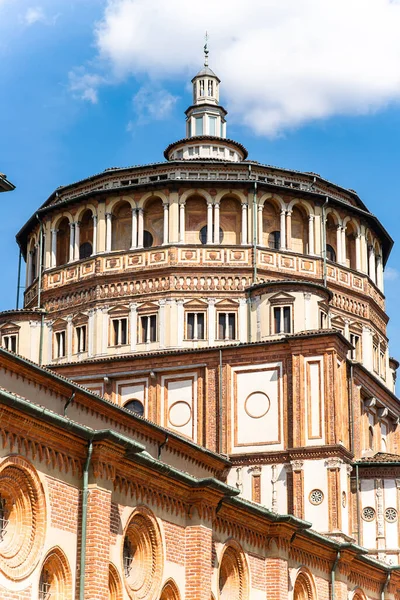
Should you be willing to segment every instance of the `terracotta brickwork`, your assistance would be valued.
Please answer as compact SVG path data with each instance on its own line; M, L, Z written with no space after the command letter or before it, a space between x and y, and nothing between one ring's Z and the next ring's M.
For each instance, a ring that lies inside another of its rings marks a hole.
M51 524L56 528L74 533L78 531L78 511L80 502L78 489L63 482L47 476L47 485L49 493L49 497L51 514Z
M30 586L24 590L16 591L12 591L6 588L0 586L0 598L7 600L31 600L33 596L32 595L32 587Z
M163 526L165 536L166 552L166 560L182 565L185 565L185 529L184 527L170 522L164 521Z
M210 596L212 565L212 530L202 525L194 525L186 528L185 543L185 562L186 584L186 600L209 600Z
M266 580L269 600L287 600L289 587L288 568L287 560L280 558L267 558L266 563Z
M109 566L110 538L111 492L97 487L90 487L88 503L87 541L86 554L85 596L94 600L108 600Z
M250 570L252 587L261 591L266 592L266 564L265 558L252 554L248 554L248 559Z

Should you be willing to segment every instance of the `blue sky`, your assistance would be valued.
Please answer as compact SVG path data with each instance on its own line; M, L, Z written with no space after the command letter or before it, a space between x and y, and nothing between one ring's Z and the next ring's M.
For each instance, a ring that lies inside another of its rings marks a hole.
M397 296L400 286L398 267L400 254L399 207L397 184L400 153L400 43L397 39L400 23L400 4L386 0L369 0L362 14L359 0L317 2L313 0L288 0L279 6L272 0L248 0L246 9L256 20L240 12L244 3L237 0L203 1L201 14L181 0L70 0L37 0L0 0L0 62L2 66L0 89L0 168L17 187L14 192L1 195L0 250L3 257L0 311L15 307L18 252L14 234L56 187L85 177L111 166L123 166L163 160L164 147L184 135L184 111L192 99L188 83L201 64L204 30L210 30L210 63L222 79L221 100L228 110L228 135L247 146L250 158L264 163L318 173L342 186L354 188L397 242L391 254L386 282L387 307L390 317L391 354L400 358L400 316L397 310ZM380 22L373 45L369 26ZM326 24L327 17L332 27L319 33L319 19ZM222 12L211 18L207 8Z

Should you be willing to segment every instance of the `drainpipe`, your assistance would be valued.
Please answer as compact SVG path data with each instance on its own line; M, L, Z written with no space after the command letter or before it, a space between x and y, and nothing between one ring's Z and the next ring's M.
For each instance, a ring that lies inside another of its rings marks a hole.
M22 256L22 252L20 248L19 255L18 267L17 284L16 304L16 308L18 311L19 305L20 285L21 269Z
M381 600L385 600L385 594L387 590L390 581L391 575L391 571L388 571L387 574L386 579L382 587L381 594Z
M336 571L340 557L340 551L337 551L336 557L332 567L331 574L331 600L335 600L335 579Z
M254 183L253 202L253 283L255 284L257 281L257 182L255 179Z
M327 268L326 237L326 213L325 209L329 201L329 197L326 197L325 202L322 206L322 221L321 225L322 229L323 257L323 285L327 288Z
M88 445L87 458L84 466L82 490L82 510L81 533L81 544L80 567L79 597L79 600L85 600L84 595L86 560L86 549L87 527L87 504L89 492L88 489L88 477L93 448L93 442L90 438Z
M219 403L219 412L218 410L219 418L219 453L222 454L223 447L222 446L222 424L223 420L222 399L223 374L222 367L223 369L222 352L222 348L219 351L219 395L218 399Z
M357 463L356 465L356 497L357 519L357 541L358 545L361 545L361 529L360 508L360 504L359 483L359 468Z

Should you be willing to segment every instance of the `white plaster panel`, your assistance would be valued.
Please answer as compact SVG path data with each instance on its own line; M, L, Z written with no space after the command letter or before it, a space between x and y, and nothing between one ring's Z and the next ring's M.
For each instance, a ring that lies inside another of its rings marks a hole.
M383 480L384 486L384 509L389 508L395 508L397 511L397 490L395 480L390 479L388 480ZM391 549L398 548L398 521L391 523L385 521L386 547Z
M162 376L162 415L163 425L183 435L195 440L197 436L197 373L185 373L184 375L168 376Z
M148 381L147 377L143 379L129 380L118 381L117 386L117 394L120 399L121 406L125 406L123 405L130 400L137 399L143 404L144 408L144 416L147 417L148 415L148 404L147 399Z
M376 518L372 521L365 521L361 515L362 539L362 545L368 548L376 548ZM374 480L369 480L365 479L361 481L361 510L365 507L372 507L376 511L375 498Z
M314 460L312 461L305 461L303 466L304 474L304 510L305 520L310 521L314 529L324 532L328 530L329 514L328 486L327 483L327 470L324 460ZM315 489L321 490L324 496L322 503L314 506L310 501L309 495Z
M232 434L231 438L232 452L240 453L244 452L259 451L263 448L281 448L283 444L282 417L282 390L281 363L256 364L253 368L245 367L239 367L232 370L232 381L231 428Z
M348 483L349 481L347 471L347 465L342 465L340 472L340 488L341 486L340 495L340 509L342 513L342 530L345 534L349 535L349 508L350 504L349 489ZM345 506L343 506L343 492L345 493L346 499Z
M305 404L307 440L309 445L319 445L323 443L325 438L324 431L324 424L325 420L324 409L324 388L323 365L323 358L317 356L305 359L305 366L304 375L305 379L304 384L306 400Z

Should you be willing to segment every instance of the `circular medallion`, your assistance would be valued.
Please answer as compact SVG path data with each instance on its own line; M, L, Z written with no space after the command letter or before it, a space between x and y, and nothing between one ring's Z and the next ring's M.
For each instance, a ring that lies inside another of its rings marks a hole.
M253 418L257 419L262 417L266 415L270 408L270 399L265 393L260 391L256 391L251 393L246 399L244 405L245 410L248 415Z
M168 414L168 418L170 423L173 427L182 427L186 425L190 420L192 415L192 411L190 406L187 402L183 401L177 401L170 406Z
M323 502L324 496L323 492L322 491L318 489L313 489L315 490L312 490L309 496L309 499L312 504L317 505L321 504Z
M373 521L375 518L375 512L374 508L370 507L365 507L362 512L362 518L366 521Z
M392 523L397 521L397 512L395 508L390 507L385 510L385 518L387 522Z

